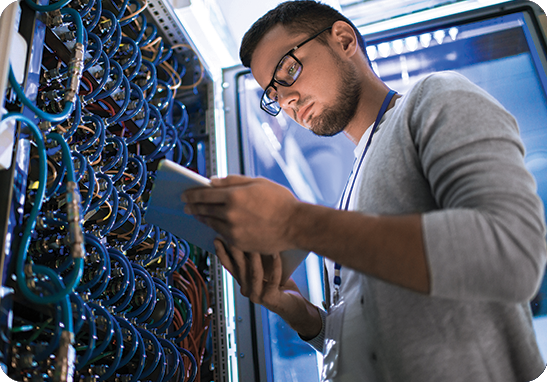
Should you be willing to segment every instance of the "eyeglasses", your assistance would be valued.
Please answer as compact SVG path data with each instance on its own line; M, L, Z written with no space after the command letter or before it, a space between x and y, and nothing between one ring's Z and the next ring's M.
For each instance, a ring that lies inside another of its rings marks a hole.
M269 114L276 117L282 109L278 101L278 92L276 84L286 87L292 86L301 74L303 67L302 63L293 55L295 51L324 32L332 28L332 26L330 26L320 31L296 46L283 56L277 65L272 79L265 89L261 99L261 108Z

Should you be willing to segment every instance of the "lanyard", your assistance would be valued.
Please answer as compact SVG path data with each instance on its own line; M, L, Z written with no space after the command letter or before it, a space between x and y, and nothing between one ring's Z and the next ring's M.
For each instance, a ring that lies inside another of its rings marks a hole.
M381 120L387 109L389 104L396 93L394 90L390 90L384 100L375 122L373 126L362 155L357 166L345 203L343 203L345 195L353 170L346 183L338 209L348 210L350 198L360 169L373 137ZM334 277L335 293L335 302L336 304L339 297L339 290L341 283L341 264L335 262L335 273Z

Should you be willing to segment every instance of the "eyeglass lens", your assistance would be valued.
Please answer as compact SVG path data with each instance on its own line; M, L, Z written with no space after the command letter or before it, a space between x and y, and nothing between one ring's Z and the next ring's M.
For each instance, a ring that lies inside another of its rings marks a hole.
M289 87L296 81L302 70L302 65L292 56L289 54L282 59L276 69L273 81L283 86ZM263 101L263 107L266 111L278 114L280 106L278 103L278 94L277 89L271 85L264 91Z

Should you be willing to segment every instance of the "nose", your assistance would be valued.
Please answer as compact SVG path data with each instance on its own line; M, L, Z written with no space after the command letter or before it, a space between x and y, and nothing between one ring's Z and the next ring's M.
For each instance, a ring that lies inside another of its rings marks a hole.
M292 107L297 103L299 98L299 94L297 90L294 86L287 87L279 86L278 89L278 102L280 106L284 111Z

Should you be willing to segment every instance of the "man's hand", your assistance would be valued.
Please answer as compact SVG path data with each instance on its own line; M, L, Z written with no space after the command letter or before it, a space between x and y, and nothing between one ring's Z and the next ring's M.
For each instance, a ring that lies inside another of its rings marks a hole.
M188 190L181 197L186 204L185 212L196 216L196 218L216 230L228 243L244 250L265 253L273 253L293 247L290 239L289 224L299 202L289 190L282 186L263 178L252 178L241 176L234 175L224 178L216 178L211 181L213 187Z
M231 246L228 252L223 243L217 239L215 243L216 254L222 264L232 275L241 287L241 294L250 299L253 303L260 304L281 317L295 330L305 338L314 338L321 330L321 319L316 307L303 297L294 281L290 279L281 286L282 268L281 258L278 253L271 255L262 255L258 252L248 253ZM267 267L263 264L263 256L272 256Z

